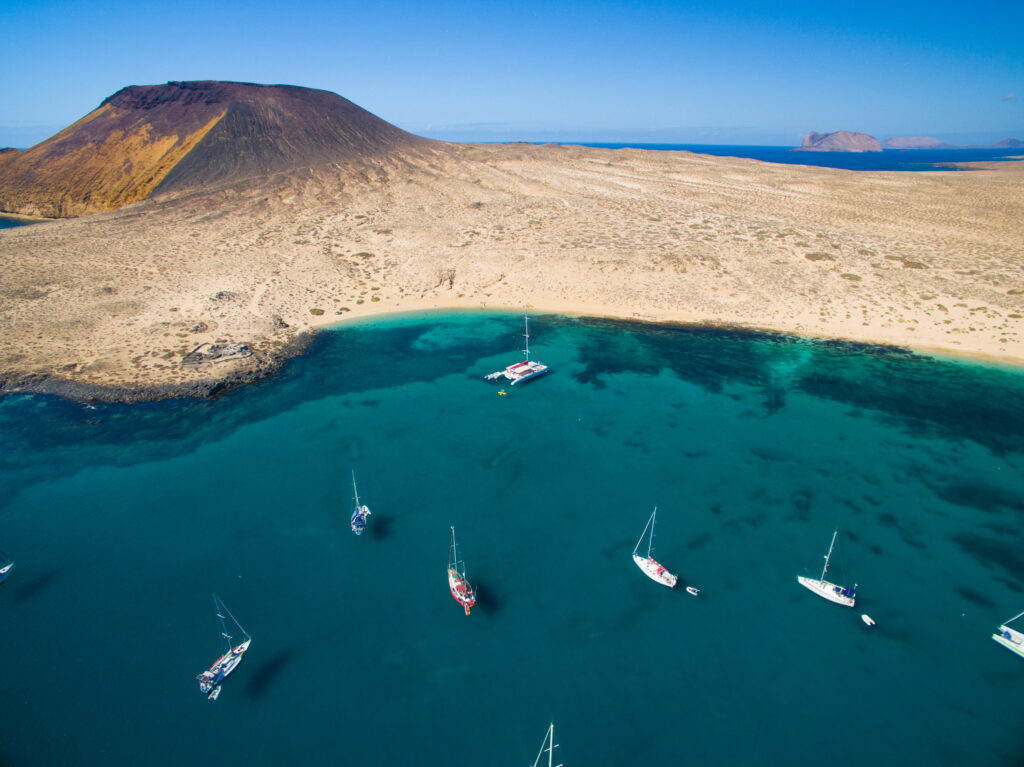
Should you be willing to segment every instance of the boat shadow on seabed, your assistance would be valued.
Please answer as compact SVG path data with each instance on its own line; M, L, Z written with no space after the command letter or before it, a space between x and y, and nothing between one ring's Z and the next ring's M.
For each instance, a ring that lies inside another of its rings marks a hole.
M275 682L280 674L290 662L294 654L293 650L285 649L278 652L268 659L251 674L242 694L247 698L254 699L262 698Z
M473 610L477 610L487 615L494 615L500 612L502 608L502 602L497 593L488 581L477 579L474 587L474 591L476 595L476 602Z

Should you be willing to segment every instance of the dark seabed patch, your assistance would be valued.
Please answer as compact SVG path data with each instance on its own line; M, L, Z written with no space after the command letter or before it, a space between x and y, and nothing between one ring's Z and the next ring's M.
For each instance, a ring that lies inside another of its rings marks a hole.
M956 589L957 593L970 602L977 606L987 608L991 608L995 607L992 601L988 599L974 590L963 586L958 586Z
M997 566L1001 568L1010 576L1018 582L1024 580L1024 554L1020 553L1020 548L1018 542L1010 543L969 532L961 532L951 538L960 548L986 567Z

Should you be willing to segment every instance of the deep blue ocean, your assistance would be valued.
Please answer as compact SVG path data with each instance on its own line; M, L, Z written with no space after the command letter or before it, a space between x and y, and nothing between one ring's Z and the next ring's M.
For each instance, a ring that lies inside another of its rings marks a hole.
M817 166L862 171L953 171L962 169L948 166L951 163L994 161L1024 155L1024 149L1003 149L981 148L897 150L887 150L866 153L797 151L790 147L729 145L616 143L584 143L583 146L617 149L628 148L655 150L687 151L707 155L748 158L766 162Z
M11 228L29 223L31 222L23 220L9 218L4 216L3 214L0 214L0 229Z
M17 565L0 590L1 765L529 765L552 719L565 767L609 765L1019 765L1024 759L1024 661L990 640L991 631L1024 607L1024 373L870 347L765 334L542 316L530 324L535 351L554 372L504 395L482 376L518 359L520 319L509 313L402 316L328 330L277 375L214 400L89 407L52 397L17 395L0 400L0 541ZM254 640L216 703L201 696L195 678L222 650L210 594L218 593ZM856 609L831 604L796 584L797 574L818 575L834 529L840 532L829 575L840 584L859 584ZM655 556L681 578L675 591L649 581L629 557L654 506L659 506ZM480 601L467 618L449 594L445 572L452 524ZM349 532L352 469L373 515L362 538Z

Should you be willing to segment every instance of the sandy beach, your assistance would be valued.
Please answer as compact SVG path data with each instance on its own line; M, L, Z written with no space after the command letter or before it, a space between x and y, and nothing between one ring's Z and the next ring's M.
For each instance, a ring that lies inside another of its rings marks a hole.
M0 375L9 390L59 381L153 395L210 390L220 381L243 380L269 370L297 348L305 331L359 317L430 309L531 306L535 312L561 312L659 322L710 323L884 344L1024 364L1024 163L992 163L964 172L858 172L668 152L548 146L439 144L368 168L295 171L241 185L148 200L111 212L0 231ZM244 343L254 352L250 358L184 367L182 357L201 344Z

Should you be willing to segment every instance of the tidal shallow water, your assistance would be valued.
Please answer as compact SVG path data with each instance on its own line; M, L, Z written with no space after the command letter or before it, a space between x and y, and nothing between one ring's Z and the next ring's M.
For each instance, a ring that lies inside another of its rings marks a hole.
M988 638L998 624L1024 608L1024 374L876 348L767 335L542 316L530 323L535 351L555 372L503 395L483 375L517 360L521 319L509 314L464 313L400 317L330 330L276 376L216 400L90 407L40 395L0 399L0 547L15 557L16 569L0 589L0 765L177 764L530 765L551 719L566 767L644 763L702 765L1006 765L1024 760L1024 662ZM252 647L215 702L204 700L194 679L221 649L210 593L216 592L253 636ZM828 603L796 584L797 574L818 574L833 531L839 529L832 579L859 586L855 610ZM654 505L659 506L655 556L681 578L673 591L645 579L629 557ZM468 618L449 595L445 575L450 525L454 525L479 602ZM352 469L373 515L362 538L349 532Z

